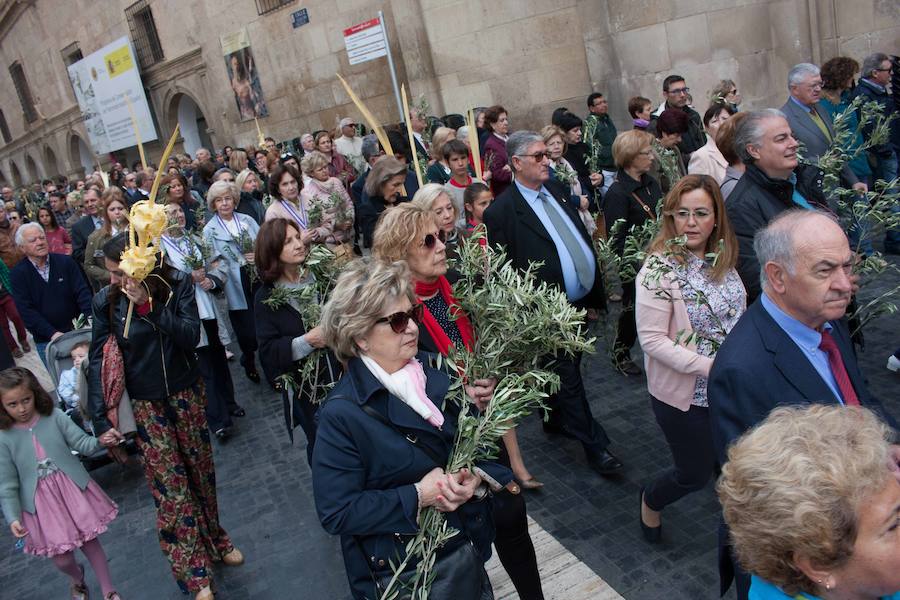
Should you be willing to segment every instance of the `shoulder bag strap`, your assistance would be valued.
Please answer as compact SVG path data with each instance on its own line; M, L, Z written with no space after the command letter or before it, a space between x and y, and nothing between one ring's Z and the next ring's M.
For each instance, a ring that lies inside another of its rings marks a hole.
M362 404L361 409L368 415L389 427L401 435L414 446L424 452L438 467L443 468L447 460L442 460L433 449L425 445L419 444L417 436L403 431L383 415L367 404Z
M656 216L651 208L643 201L639 197L636 192L632 192L631 195L639 204L651 219L655 219Z

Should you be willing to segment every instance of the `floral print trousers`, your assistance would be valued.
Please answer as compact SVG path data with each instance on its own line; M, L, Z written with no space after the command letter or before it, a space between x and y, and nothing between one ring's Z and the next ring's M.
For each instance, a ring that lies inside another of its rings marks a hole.
M214 463L205 413L205 395L202 379L193 386L159 401L135 400L133 404L137 428L137 446L143 458L144 472L157 508L157 528L161 549L170 562L175 581L184 593L196 593L211 583L212 564L234 549L229 537L219 524Z

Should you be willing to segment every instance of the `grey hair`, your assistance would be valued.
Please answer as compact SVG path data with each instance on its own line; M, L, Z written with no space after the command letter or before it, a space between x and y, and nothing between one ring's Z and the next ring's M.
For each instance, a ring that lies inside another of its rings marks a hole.
M508 162L511 169L515 171L513 164L513 157L517 156L521 157L530 145L543 142L543 138L538 132L527 130L520 130L510 135L507 141L506 146L508 157Z
M451 199L444 186L436 183L428 183L418 190L413 197L412 204L428 211L434 210L434 202L443 195ZM454 217L454 221L459 218L457 207L452 201L450 203L453 208Z
M768 119L775 118L782 118L786 120L786 116L782 111L772 108L760 110L747 113L747 117L742 120L735 131L733 145L733 150L744 164L750 164L754 162L754 158L747 149L747 146L759 146L763 135L763 122Z
M816 76L820 75L820 71L819 67L811 63L800 63L791 68L788 74L788 88L801 84L806 79L811 76Z
M861 70L861 77L866 78L871 77L873 71L880 68L882 63L886 60L890 60L890 57L886 53L876 52L865 57Z
M215 181L210 187L207 192L207 205L210 212L215 213L215 201L226 194L230 193L236 205L239 201L240 195L240 191L235 183L226 181Z
M24 235L26 231L32 229L36 229L42 233L45 234L43 227L39 223L33 222L22 224L17 230L15 236L15 242L17 246L23 246L25 242L24 239Z
M377 156L380 151L380 145L377 136L374 134L370 134L362 137L361 154L364 160L368 163L371 158Z
M327 345L333 350L339 359L345 361L361 353L356 340L365 336L390 303L405 297L414 305L416 301L409 269L405 261L383 262L371 257L355 259L343 269L322 311L321 324Z
M834 216L824 211L795 208L782 212L769 222L765 227L758 230L754 236L753 245L754 251L760 266L760 279L761 285L765 290L768 286L768 280L765 269L766 264L772 262L780 265L792 275L795 273L795 264L796 255L794 247L794 233L801 222L814 218L823 217L837 224Z
M457 138L467 143L468 143L468 133L469 129L468 125L464 125L457 129Z

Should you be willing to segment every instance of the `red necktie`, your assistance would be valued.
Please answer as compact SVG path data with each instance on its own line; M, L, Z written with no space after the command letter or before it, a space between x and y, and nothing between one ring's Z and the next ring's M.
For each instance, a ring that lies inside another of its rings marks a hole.
M822 337L819 348L827 354L829 366L846 405L860 406L860 403L846 370L839 350L836 343L831 335L828 331L823 329L822 333Z

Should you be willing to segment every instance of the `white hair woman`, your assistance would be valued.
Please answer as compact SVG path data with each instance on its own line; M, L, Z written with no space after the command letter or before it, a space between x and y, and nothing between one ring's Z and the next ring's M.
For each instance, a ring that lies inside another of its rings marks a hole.
M240 361L249 380L259 384L260 378L255 365L255 353L257 349L252 299L257 286L254 280L254 247L259 228L255 220L247 215L235 212L239 191L234 183L219 181L210 186L207 196L207 204L210 212L215 214L204 227L204 238L214 253L222 256L228 275L225 285L225 296L228 303L230 321L236 335L242 354Z
M788 600L794 598L830 600L900 600L900 484L896 461L896 447L890 449L891 430L870 411L861 407L812 405L804 407L783 407L775 409L764 422L731 445L717 489L738 561L753 575L749 596L753 600Z

